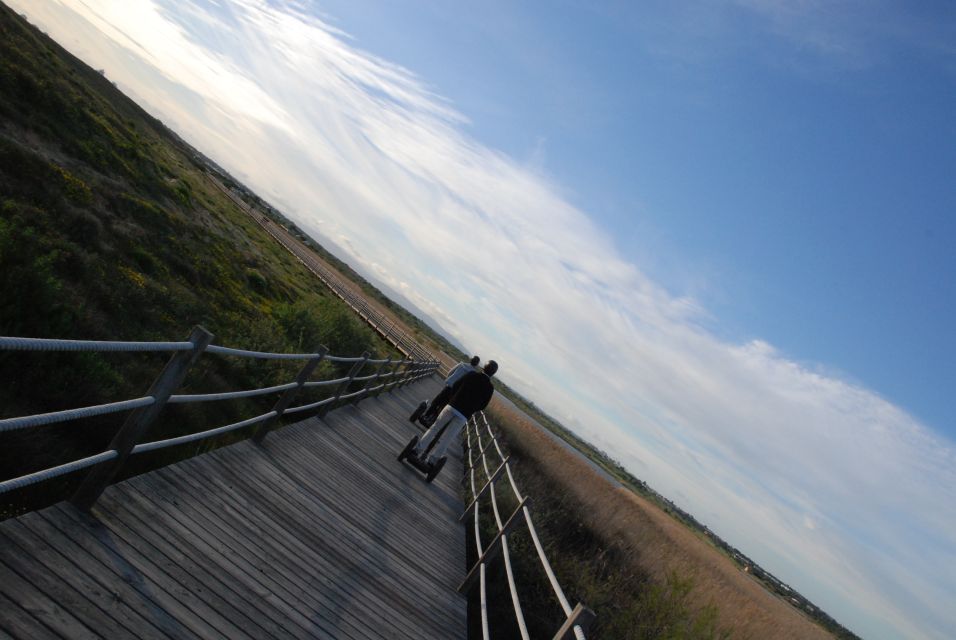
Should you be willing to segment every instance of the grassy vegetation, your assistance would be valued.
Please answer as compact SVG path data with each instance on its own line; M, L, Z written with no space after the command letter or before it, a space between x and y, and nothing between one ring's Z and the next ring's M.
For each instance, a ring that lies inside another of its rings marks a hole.
M693 600L695 580L687 572L670 571L659 578L647 571L638 560L643 551L621 538L609 537L601 522L595 520L595 509L571 492L562 489L568 478L557 478L542 464L541 453L522 439L503 437L501 441L505 453L510 459L518 487L523 495L532 497L532 518L547 555L572 607L579 601L598 613L597 621L587 634L590 639L665 640L721 640L737 636L719 622L717 605L713 601L700 606ZM542 569L530 536L523 524L509 538L511 557L527 626L531 637L553 637L565 616ZM495 638L520 638L507 584L503 559L498 558L488 570L489 626ZM518 505L506 478L496 486L496 499L504 520ZM481 637L478 593L476 588L469 598L469 624L471 637ZM486 545L498 530L487 502L481 519L482 539ZM491 415L493 430L500 433L498 426L507 416ZM474 546L469 538L469 566L477 559ZM493 455L488 467L492 470L502 461ZM478 471L477 486L484 484L484 471Z
M272 351L315 350L322 343L337 355L357 355L368 349L377 357L398 356L268 235L207 181L192 149L93 71L0 4L0 299L0 335L121 340L183 340L196 323L216 333L216 343ZM142 395L166 361L164 356L135 354L46 353L0 352L0 418L110 402ZM122 420L122 414L0 435L0 478L5 479L102 451ZM289 381L300 366L206 356L187 379L186 388L194 392L249 388ZM275 398L169 408L151 436L178 435L235 421L267 410ZM76 478L67 478L4 496L0 518L64 497ZM220 440L158 453L129 466L129 474L224 443ZM324 364L320 376L341 373L332 364Z
M237 182L226 177L223 181L226 186L241 193L244 200L273 221L281 225L313 251L324 261L347 279L356 284L367 298L375 301L394 315L402 322L416 340L444 353L456 361L467 360L469 356L463 353L460 349L430 327L426 323L403 307L392 300L349 265L338 258L309 236L279 211Z
M834 637L849 640L858 640L858 636L846 628L828 614L759 566L742 552L726 542L688 513L628 471L610 455L578 437L549 416L532 402L500 384L507 396L521 411L586 457L593 464L619 483L624 488L652 505L673 519L738 570L747 574L748 578L760 583L763 589L794 607L793 613L811 619L818 627ZM655 589L675 581L686 589L680 606L685 607L688 600L694 599L693 579L669 573L656 576ZM530 462L526 471L533 477L541 472L541 457L546 455L541 449L534 447L522 457ZM609 539L606 526L595 524L594 519L578 515L592 525L592 539ZM581 579L588 583L587 568L582 575L579 571L587 563L575 563L567 566L572 582ZM570 479L552 473L545 486L552 488L566 486ZM639 549L634 549L629 561L617 566L630 568L642 566ZM513 435L515 418L506 412L497 419ZM572 514L574 507L593 511L593 507L579 502L568 504ZM708 620L719 610L707 604L707 614L701 619ZM732 606L716 598L712 601L725 607ZM708 591L707 587L701 589L699 584L697 591Z

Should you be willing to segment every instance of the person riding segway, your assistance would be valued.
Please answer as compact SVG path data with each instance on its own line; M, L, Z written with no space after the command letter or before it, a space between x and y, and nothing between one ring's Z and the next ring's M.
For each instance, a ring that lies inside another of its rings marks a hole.
M459 362L449 373L445 380L443 388L430 402L424 401L418 406L409 419L413 424L416 420L426 427L430 427L446 404L451 395L454 384L465 375L471 372L476 372L481 370L478 366L480 359L477 355L471 358L469 363Z
M498 366L494 360L488 362L481 371L473 371L459 378L453 385L448 403L422 437L414 436L399 455L398 460L405 461L426 474L426 481L431 483L441 470L446 461L445 451L452 441L456 438L471 415L487 406L494 392L494 387L490 378L496 373Z

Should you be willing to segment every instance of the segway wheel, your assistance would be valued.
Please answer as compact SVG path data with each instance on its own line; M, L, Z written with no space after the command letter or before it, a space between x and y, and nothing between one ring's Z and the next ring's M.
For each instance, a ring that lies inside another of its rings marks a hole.
M427 401L422 401L416 408L410 416L409 419L410 422L415 423L419 418L426 410L428 405Z
M398 461L404 461L414 450L417 445L419 440L419 436L414 436L403 450L398 457Z
M447 459L445 456L440 457L429 470L426 476L426 482L431 483L440 472L445 464Z

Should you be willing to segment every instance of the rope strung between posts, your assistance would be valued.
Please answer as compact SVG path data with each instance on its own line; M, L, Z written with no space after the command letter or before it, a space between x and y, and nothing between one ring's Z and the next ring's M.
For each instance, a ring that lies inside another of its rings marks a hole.
M494 515L498 531L502 532L501 538L502 552L504 558L506 573L517 623L523 640L529 640L529 637L515 582L507 540L507 535L504 531L504 525L500 516L495 490L489 491ZM481 455L482 464L488 481L492 483L492 474L488 467L487 456ZM480 450L484 449L477 423L472 415L472 421L476 434L476 440Z
M12 418L0 420L0 432L4 432L39 426L124 411L151 405L156 401L152 396L80 408L16 418Z
M187 342L136 342L65 340L0 336L0 351L137 352L175 352L145 397L28 416L0 419L0 433L121 412L129 412L125 422L106 452L0 482L0 494L90 467L92 470L72 500L88 509L129 456L197 441L256 425L252 438L258 442L267 434L272 422L281 416L319 408L325 411L334 403L348 401L356 403L366 397L432 375L440 364L435 360L391 359L370 359L368 353L358 357L330 356L324 347L317 353L273 353L232 348L209 344L213 335L197 326ZM199 394L173 394L182 383L188 368L205 352L221 355L268 360L308 360L294 381L256 389ZM272 410L254 417L200 432L149 442L135 442L165 405L240 399L268 395L282 394ZM333 397L296 407L288 408L301 389L338 384ZM331 380L308 380L321 361L353 364L349 375ZM361 369L370 365L378 365L372 374L359 376ZM353 384L360 386L356 391L348 389Z
M527 497L522 495L518 489L509 460L505 455L483 412L479 412L471 417L467 433L468 460L473 500L466 510L474 511L476 541L478 533L480 499L485 492L490 493L490 502L498 533L494 543L499 544L504 560L510 594L517 624L523 640L529 638L513 572L507 540L508 530L520 513L527 527L541 565L566 618L562 629L555 638L566 637L570 633L578 640L586 640L585 630L579 622L583 622L585 628L593 618L593 613L580 605L572 608L550 564L533 523ZM512 492L519 505L514 514L504 524L499 510L495 488L502 468L507 475ZM481 460L487 481L484 487L476 492L474 478L477 461L473 460L472 428L477 446L474 451ZM488 459L488 453L493 447L501 461L496 471L492 471ZM482 444L482 431L486 432L489 439L488 444ZM484 563L479 549L479 562L483 577ZM483 422L483 429L479 428L478 417ZM467 586L468 577L459 589ZM482 586L482 597L484 597L484 586Z
M215 354L258 359L277 360L307 360L317 357L318 354L312 353L283 353L265 352L232 348L216 345L210 345L206 348L206 352ZM352 357L326 356L326 360L334 362L351 363L362 361L362 357ZM370 363L384 363L386 360L369 360Z
M146 443L138 444L133 447L132 453L136 454L200 440L262 422L277 415L277 411L271 411L264 414L246 420L205 431L168 439Z
M560 605L566 616L571 616L572 609L561 586L556 577L542 546L529 511L526 507L524 514L528 529L540 561ZM508 477L511 488L517 500L522 501L523 497L518 489L509 463L505 462L505 471ZM486 417L482 412L481 417L500 458L505 461L503 453L497 440L493 434ZM578 638L583 639L583 634Z
M0 483L0 494L47 480L114 459L119 454L114 450L110 450L92 456L47 469L9 480Z
M483 562L480 566L480 608L483 640L489 640L489 629L487 611L486 578L486 568ZM477 495L475 487L475 466L472 457L471 434L470 428L467 432L468 442L468 455L470 478L470 482L473 495ZM484 553L481 542L480 537L479 514L478 509L474 509L474 529L477 557L481 558Z
M262 388L242 391L202 394L172 395L167 402L175 404L224 400L229 399L252 397L273 393L297 387L297 383L293 382L285 384Z
M190 350L193 346L190 342L140 342L98 341L47 339L16 337L6 337L0 336L0 350L33 351L54 351L73 352L77 351L94 352L161 352Z

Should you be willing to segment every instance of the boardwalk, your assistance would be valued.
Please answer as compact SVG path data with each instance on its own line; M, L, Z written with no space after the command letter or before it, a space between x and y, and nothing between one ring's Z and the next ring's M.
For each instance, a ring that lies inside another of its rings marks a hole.
M244 442L109 487L89 517L64 504L0 523L0 638L308 638L363 639L368 638L449 639L466 637L466 602L454 590L465 574L464 531L456 519L463 506L458 493L462 462L453 456L433 486L394 458L416 429L405 418L419 399L437 392L437 382L430 380L332 412L323 420L309 419L271 434L262 447Z

